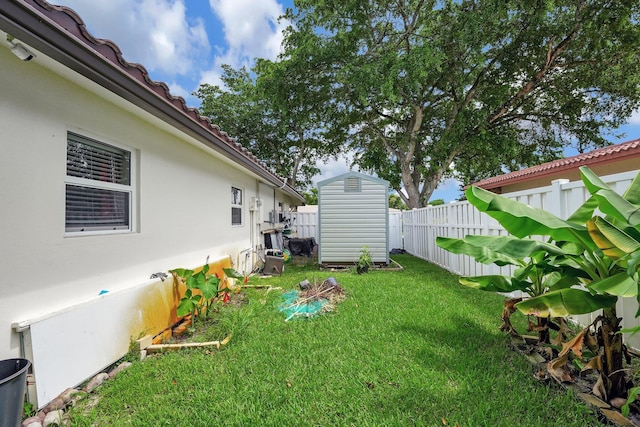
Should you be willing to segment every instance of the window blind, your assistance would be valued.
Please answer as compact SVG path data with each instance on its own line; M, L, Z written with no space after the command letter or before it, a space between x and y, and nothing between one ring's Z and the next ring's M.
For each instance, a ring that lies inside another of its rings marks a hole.
M131 178L131 152L72 133L68 133L67 140L67 147L65 217L65 232L101 231L108 230L131 230L131 201L132 197Z
M129 229L129 215L130 197L129 193L74 185L66 185L66 216L65 227L66 231L109 230Z
M70 133L68 138L67 151L67 175L80 178L125 185L130 185L130 152L104 144Z

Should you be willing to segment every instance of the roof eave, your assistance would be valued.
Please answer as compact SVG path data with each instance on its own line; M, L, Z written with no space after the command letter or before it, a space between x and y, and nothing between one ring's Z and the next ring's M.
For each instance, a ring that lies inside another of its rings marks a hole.
M567 170L571 170L576 169L582 166L600 166L626 159L640 156L640 147L633 148L615 151L604 155L599 155L573 162L567 162L566 161L572 159L572 157L561 159L567 163L539 171L527 173L519 173L523 171L514 172L515 176L509 178L508 174L502 175L503 179L496 179L496 177L474 183L472 185L488 190L500 189L506 185L512 185L561 173ZM622 145L636 142L638 140L634 140L623 143ZM538 167L534 167L523 170L534 169ZM581 157L579 155L573 157Z

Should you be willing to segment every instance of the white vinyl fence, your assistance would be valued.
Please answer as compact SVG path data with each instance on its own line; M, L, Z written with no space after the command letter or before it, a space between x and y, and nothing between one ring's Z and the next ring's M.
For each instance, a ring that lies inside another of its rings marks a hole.
M389 212L388 229L388 251L395 248L399 249L403 249L404 245L403 242L403 233L402 212Z
M431 262L457 275L468 276L495 274L510 274L511 269L477 263L474 259L465 255L455 255L438 247L435 242L437 236L446 237L462 238L468 235L499 235L508 234L494 219L479 211L468 202L464 201L403 212L404 248L408 253ZM550 212L564 219L568 218L590 195L581 181L556 180L551 186L505 194L504 196ZM638 304L635 298L619 298L617 306L618 315L622 317L624 327L640 325L640 319L635 318ZM634 171L600 177L620 195L626 190L638 172ZM633 347L640 348L640 334L626 339ZM591 315L584 315L575 318L579 323L586 324L591 322Z
M292 227L295 231L295 237L300 238L308 238L312 237L316 239L316 243L318 240L318 212L295 212L291 214L292 216Z

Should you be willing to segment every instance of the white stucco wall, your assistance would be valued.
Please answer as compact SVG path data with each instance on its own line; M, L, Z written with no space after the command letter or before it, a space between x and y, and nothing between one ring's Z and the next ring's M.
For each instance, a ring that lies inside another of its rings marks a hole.
M251 197L261 197L257 178L229 163L216 158L214 153L186 137L179 138L157 119L114 98L109 101L42 66L46 58L23 63L2 46L0 50L0 183L0 265L3 278L0 282L0 359L20 356L19 335L11 329L11 323L40 316L98 296L100 290L119 291L148 281L150 274L178 267L191 267L203 264L208 255L212 260L230 254L235 261L238 252L251 246L251 232L259 240L260 220L248 210ZM130 233L92 236L64 236L66 148L68 130L111 144L128 146L137 153L134 232ZM231 227L230 185L244 188L244 226ZM99 94L105 90L77 76L82 84Z

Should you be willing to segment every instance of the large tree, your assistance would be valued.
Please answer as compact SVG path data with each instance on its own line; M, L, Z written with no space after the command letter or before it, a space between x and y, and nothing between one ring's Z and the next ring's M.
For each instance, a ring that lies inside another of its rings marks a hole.
M640 1L634 0L518 0L295 0L296 9L286 12L294 24L286 35L283 65L324 87L327 102L317 107L330 112L326 130L328 140L346 142L356 152L355 163L390 182L410 208L424 206L441 180L452 173L452 164L464 183L557 158L569 144L582 151L607 144L604 135L622 124L639 104Z
M317 98L325 96L304 81L304 77L287 74L286 62L275 62L259 59L250 73L246 68L234 69L227 65L223 66L222 87L206 84L201 85L195 94L202 100L200 112L246 147L277 174L288 179L288 183L295 188L304 189L310 184L311 178L319 172L317 161L324 161L338 153L339 147L330 141L324 140L320 129L324 120L322 110L315 109L315 104L322 102Z

